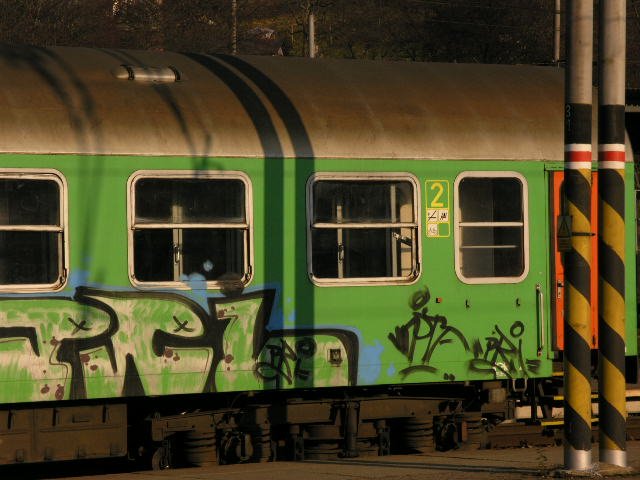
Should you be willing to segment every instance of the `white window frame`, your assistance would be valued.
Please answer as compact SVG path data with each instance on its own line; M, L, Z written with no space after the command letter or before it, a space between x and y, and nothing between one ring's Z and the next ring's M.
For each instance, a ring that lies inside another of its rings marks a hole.
M513 171L464 171L457 176L454 183L454 220L455 268L458 279L467 284L485 284L520 283L527 277L529 270L529 221L528 198L528 187L526 178L520 173ZM467 226L523 226L523 272L519 276L509 277L465 277L462 271L461 258L461 228ZM461 214L459 202L459 183L466 178L511 178L519 180L522 186L522 198L523 222L460 222Z
M59 186L59 226L45 225L0 225L0 231L34 231L59 232L61 236L59 250L58 266L59 270L58 280L50 284L0 284L0 292L23 293L61 291L65 286L69 277L68 204L68 191L66 179L60 171L53 169L37 169L33 168L15 169L1 168L0 173L0 179L39 180L53 181Z
M245 187L245 224L231 223L182 223L178 224L164 223L145 223L141 229L149 229L172 228L209 228L238 229L243 228L247 231L244 244L244 266L245 274L242 279L243 288L252 281L254 273L253 242L253 212L252 185L249 177L242 171L184 170L138 170L129 177L127 185L128 233L128 268L129 280L134 287L142 289L148 289L167 288L183 290L192 290L192 285L187 281L178 280L166 281L143 281L136 279L134 269L134 233L136 229L135 214L135 187L138 180L151 178L183 180L196 179L219 180L239 180L243 182ZM206 281L206 289L219 289L225 286L226 281Z
M396 172L378 172L374 173L352 172L347 173L335 172L318 172L308 178L306 190L307 212L307 265L308 275L312 283L317 286L342 286L347 285L351 286L398 285L407 285L416 283L419 279L421 274L421 208L420 204L421 194L420 185L416 177L410 173ZM416 228L415 248L412 274L406 277L364 277L334 278L319 278L313 275L312 228L337 228L336 225L353 228ZM317 181L346 181L407 181L413 186L413 214L414 222L406 223L366 223L362 222L337 224L329 223L313 223L313 186Z

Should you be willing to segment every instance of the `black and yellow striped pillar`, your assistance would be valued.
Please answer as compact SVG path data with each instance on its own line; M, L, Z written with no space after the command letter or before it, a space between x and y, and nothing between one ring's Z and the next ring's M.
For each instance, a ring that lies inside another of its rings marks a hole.
M591 184L591 161L585 159L591 156L591 144L568 144L565 156L565 185L568 213L572 219L572 250L565 254L565 266L567 286L564 333L565 342L564 361L564 379L565 401L564 407L565 437L565 465L568 470L585 470L591 468L591 365L590 342L592 336L590 295L591 285L591 239L588 234L591 230L590 194Z
M626 467L626 462L625 343L625 191L625 36L626 2L622 0L600 1L599 60L598 172L599 208L599 241L598 245L599 287L599 462Z
M591 359L590 342L592 334L591 321L591 269L592 259L591 236L591 164L592 158L591 135L592 109L593 0L568 0L567 5L567 67L565 73L565 132L564 181L568 214L572 220L571 251L565 254L565 267L567 288L565 297L564 352L564 451L565 469L572 471L583 471L591 468Z

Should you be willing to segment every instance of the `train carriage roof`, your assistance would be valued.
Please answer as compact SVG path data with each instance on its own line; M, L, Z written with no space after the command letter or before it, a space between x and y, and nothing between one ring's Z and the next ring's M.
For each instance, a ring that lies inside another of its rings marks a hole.
M346 60L184 54L164 52L55 47L50 48L0 46L0 152L260 157L480 159L562 160L563 143L563 72L549 67L382 62Z

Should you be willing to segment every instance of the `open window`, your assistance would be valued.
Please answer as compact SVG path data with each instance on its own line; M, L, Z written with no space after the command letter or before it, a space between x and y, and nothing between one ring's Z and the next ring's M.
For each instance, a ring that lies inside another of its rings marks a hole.
M57 290L63 287L67 276L67 263L65 230L66 226L66 190L64 180L57 172L29 170L0 171L0 291L40 291Z
M464 172L457 177L455 184L456 271L459 278L466 283L515 283L521 281L528 273L528 242L527 185L523 176L514 172Z
M180 288L194 282L205 282L208 288L220 287L227 282L248 283L251 275L250 239L251 235L250 186L247 176L237 172L161 172L144 171L136 173L130 180L130 273L133 283L140 286L170 286Z
M307 200L309 219L309 239L310 275L315 283L322 285L338 284L407 283L414 281L419 273L419 237L417 183L413 177L405 174L381 174L375 175L315 174L308 183Z

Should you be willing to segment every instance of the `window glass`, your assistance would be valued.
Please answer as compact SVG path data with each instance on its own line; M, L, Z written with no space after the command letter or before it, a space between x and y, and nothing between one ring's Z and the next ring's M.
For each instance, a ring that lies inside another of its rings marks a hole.
M50 180L28 179L20 179L14 178L6 179L0 178L0 225L53 225L57 226L61 225L60 214L60 188L57 182Z
M405 281L415 278L417 274L417 254L418 226L416 216L414 184L407 180L325 179L319 178L312 183L310 200L312 221L310 236L311 262L311 274L317 281L330 280L369 279Z
M134 230L134 268L135 278L140 281L147 282L151 282L174 281L174 254L173 231L169 229L148 230L142 229Z
M44 178L0 178L0 287L22 286L52 288L59 286L63 278L63 225L61 213L61 184L56 180Z
M59 266L60 260L61 232L53 232L4 231L0 231L0 285L18 285L53 284L57 282L61 274Z
M241 180L231 179L183 179L161 178L143 178L136 183L136 223L242 223L246 222L245 209L245 186Z
M321 181L314 184L314 222L325 222L346 223L350 222L391 223L401 222L401 208L413 208L413 196L412 185L408 182L356 181Z
M468 177L461 180L459 186L459 194L461 222L504 222L515 221L522 222L523 218L522 197L522 184L518 179L510 178L480 178Z
M503 176L491 177L464 176L458 183L458 216L456 220L458 227L458 271L464 279L490 279L518 278L526 271L525 231L524 188L521 178Z
M249 261L248 257L249 229L247 209L247 186L241 178L216 178L209 175L204 178L177 178L156 176L140 177L134 183L135 206L132 245L133 251L133 273L136 281L161 283L200 280L214 283L229 280L245 283L249 280Z

